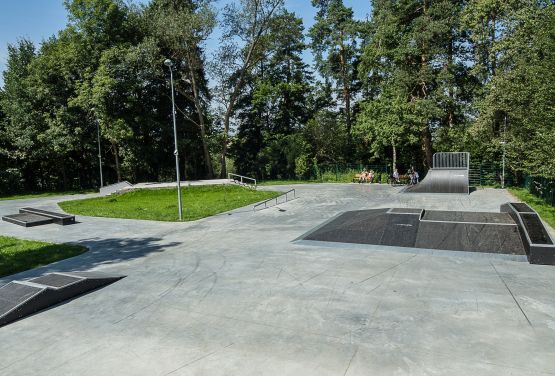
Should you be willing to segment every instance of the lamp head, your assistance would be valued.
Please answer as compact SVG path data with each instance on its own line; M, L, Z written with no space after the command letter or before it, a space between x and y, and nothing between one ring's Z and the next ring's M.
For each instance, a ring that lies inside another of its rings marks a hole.
M173 66L173 62L169 59L165 59L164 64L165 65L169 67L170 69Z

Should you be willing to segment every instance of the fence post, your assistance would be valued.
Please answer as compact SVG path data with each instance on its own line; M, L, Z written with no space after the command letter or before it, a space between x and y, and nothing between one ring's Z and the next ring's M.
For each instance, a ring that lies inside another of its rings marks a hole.
M480 162L479 173L479 185L482 186L482 162Z

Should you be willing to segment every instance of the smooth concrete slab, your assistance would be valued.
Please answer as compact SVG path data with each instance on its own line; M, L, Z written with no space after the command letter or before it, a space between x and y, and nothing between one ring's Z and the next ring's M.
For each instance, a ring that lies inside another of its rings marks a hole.
M377 208L415 208L469 211L497 211L502 203L513 200L505 190L483 189L467 195L398 194L399 189L384 185L334 184L294 185L299 199L256 213L249 207L191 223L171 223L80 217L81 226L49 225L26 229L0 222L0 234L43 240L74 242L90 246L91 250L79 256L8 278L25 279L56 271L88 270L128 276L115 284L0 329L0 375L320 375L546 375L555 374L555 268L497 259L460 257L384 249L366 249L341 245L314 247L291 241L343 211ZM56 198L43 198L24 202L0 202L0 215L25 205L57 211ZM292 186L264 187L285 191Z

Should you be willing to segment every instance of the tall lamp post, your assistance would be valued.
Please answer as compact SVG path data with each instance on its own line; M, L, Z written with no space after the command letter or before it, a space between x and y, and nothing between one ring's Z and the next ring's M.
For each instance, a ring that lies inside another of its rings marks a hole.
M505 164L506 144L506 132L507 118L506 113L504 119L503 137L502 146L503 144L502 164L502 180L501 184L502 188L505 188Z
M175 103L174 94L173 71L173 62L169 59L165 59L164 64L169 68L170 74L171 87L172 109L173 124L174 136L174 140L175 148L174 152L176 163L177 186L178 196L178 202L179 220L182 221L182 198L180 186L180 175L179 158L177 137L176 122L176 118Z
M97 117L95 115L95 120L97 131L98 154L99 163L100 181L100 188L104 187L103 186L103 182L102 161L101 146L100 131L99 122ZM93 108L92 110L94 115L95 113L95 109Z

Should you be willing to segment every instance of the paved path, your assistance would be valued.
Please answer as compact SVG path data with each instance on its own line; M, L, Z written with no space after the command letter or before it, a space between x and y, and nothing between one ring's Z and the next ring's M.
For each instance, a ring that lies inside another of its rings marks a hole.
M52 271L95 270L128 276L117 283L0 329L0 375L385 375L555 375L555 268L497 259L445 256L343 247L330 248L301 245L290 242L340 211L382 207L418 207L448 210L498 211L500 204L511 199L505 191L484 189L467 196L398 194L398 189L387 186L315 184L294 186L300 198L275 208L254 212L249 207L190 223L171 223L79 217L79 224L64 227L53 225L27 229L0 222L0 233L25 238L83 243L92 249L86 254L12 277L25 278ZM0 214L15 213L20 206L35 206L53 209L60 197L0 202ZM288 190L286 185L274 189Z

